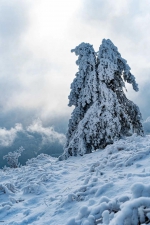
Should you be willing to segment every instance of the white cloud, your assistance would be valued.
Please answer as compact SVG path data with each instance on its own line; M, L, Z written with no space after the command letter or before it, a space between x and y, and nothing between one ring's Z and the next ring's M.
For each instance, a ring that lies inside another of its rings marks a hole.
M23 130L22 125L20 124L16 124L15 127L8 130L5 128L0 128L0 146L2 146L7 147L12 145L17 136L17 133Z
M41 134L42 138L42 144L46 144L54 142L58 142L63 145L64 144L66 139L64 134L59 133L55 131L53 127L43 127L41 120L38 119L36 120L29 126L28 126L26 130L31 133L36 133Z
M0 94L3 90L3 97L0 101L0 104L3 110L10 110L16 108L21 108L33 110L39 108L39 114L48 115L59 114L71 114L67 107L70 84L74 75L72 72L72 67L76 68L73 60L70 64L70 49L72 48L71 41L67 40L68 25L70 22L79 3L79 0L75 2L66 0L62 2L61 0L51 1L42 1L36 0L32 1L21 1L13 0L10 5L3 1L4 12L6 12L2 21L3 26L6 29L0 29L0 36L4 38L1 41L3 52L0 52L0 66L1 70L0 79ZM8 39L4 37L7 34Z
M31 143L30 143L32 146L33 139L32 141L33 137L31 134L33 134L34 136L35 133L41 136L42 138L42 143L40 144L44 145L44 144L48 145L52 143L58 143L63 146L66 140L65 135L62 133L56 132L53 127L44 127L41 120L39 119L37 119L33 121L31 125L30 125L25 128L23 128L22 124L17 124L13 127L9 129L4 128L0 128L0 146L8 147L12 146L16 138L22 138L22 132L25 138L20 140L24 141L26 137L29 138ZM37 149L38 151L38 147L37 145Z

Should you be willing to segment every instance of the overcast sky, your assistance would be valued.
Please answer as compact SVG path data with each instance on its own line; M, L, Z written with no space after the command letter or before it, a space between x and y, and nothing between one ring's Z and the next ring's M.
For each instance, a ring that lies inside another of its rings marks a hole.
M1 126L9 126L9 121L12 127L13 123L29 121L39 118L46 123L52 124L51 120L58 123L59 119L69 117L72 110L67 106L70 89L70 85L78 69L75 63L77 57L69 51L82 42L87 42L93 45L97 52L103 38L110 39L117 47L123 58L127 60L132 72L135 76L140 90L137 94L133 92L130 86L127 86L128 90L127 96L139 106L142 112L144 119L150 115L150 42L150 31L149 27L150 21L150 0L49 0L0 0L0 107L1 113L0 118Z

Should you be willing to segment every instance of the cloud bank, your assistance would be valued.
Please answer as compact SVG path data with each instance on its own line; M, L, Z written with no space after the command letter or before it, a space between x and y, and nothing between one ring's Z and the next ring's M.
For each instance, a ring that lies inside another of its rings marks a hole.
M0 146L3 147L7 147L12 145L17 136L18 131L19 132L22 132L23 130L22 125L20 124L16 124L14 128L12 128L9 130L8 130L5 128L0 128Z
M43 153L49 154L49 155L57 157L63 152L63 146L65 142L65 135L62 133L57 132L53 127L44 127L42 123L43 122L38 119L34 121L29 126L25 127L22 126L22 124L17 124L13 127L9 129L4 128L0 128L0 156L1 158L9 152L12 151L19 149L20 146L23 146L25 150L22 154L21 159L21 163L24 164L29 158L36 157L38 154ZM0 167L4 166L5 162L1 160Z
M34 121L31 125L26 128L26 132L27 131L30 133L34 133L32 134L36 133L40 134L42 137L42 145L47 144L55 142L59 142L60 144L64 145L64 144L66 140L65 135L60 133L56 132L53 127L43 127L42 125L42 121L38 119Z

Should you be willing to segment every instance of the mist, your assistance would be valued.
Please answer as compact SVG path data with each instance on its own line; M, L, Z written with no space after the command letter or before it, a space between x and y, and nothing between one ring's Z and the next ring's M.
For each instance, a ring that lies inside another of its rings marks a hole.
M63 151L63 147L65 143L65 135L62 133L56 131L53 126L44 127L41 120L39 119L35 119L30 125L25 127L21 124L15 124L15 126L8 129L4 128L0 128L0 156L1 158L9 152L11 151L12 152L22 146L25 150L19 159L19 162L23 165L25 164L27 160L38 155L42 153L48 154L54 157L58 157ZM0 165L1 169L5 164L6 166L6 160L0 161ZM61 130L59 122L59 127L55 129ZM63 128L64 130L64 125Z

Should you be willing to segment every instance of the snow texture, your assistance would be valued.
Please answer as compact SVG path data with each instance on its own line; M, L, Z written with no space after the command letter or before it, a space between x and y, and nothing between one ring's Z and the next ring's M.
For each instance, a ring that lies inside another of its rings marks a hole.
M112 145L108 145L103 151L99 149L92 154L87 154L83 156L71 157L66 160L62 161L44 154L42 154L35 158L28 160L27 165L17 168L6 168L0 171L0 223L7 225L24 225L28 224L37 225L101 225L143 225L150 224L150 185L149 181L150 175L150 136L142 137L135 135L116 141Z

